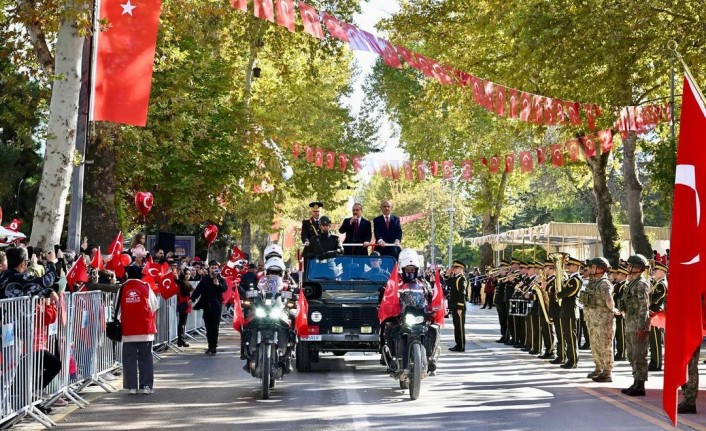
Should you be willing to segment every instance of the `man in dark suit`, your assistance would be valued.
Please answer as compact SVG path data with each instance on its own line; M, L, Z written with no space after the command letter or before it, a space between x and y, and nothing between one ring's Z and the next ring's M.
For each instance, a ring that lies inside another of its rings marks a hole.
M375 238L379 247L375 248L382 255L393 256L397 261L400 251L400 242L402 238L402 230L400 220L397 216L391 214L392 206L389 201L383 200L380 205L382 214L373 219L373 223Z
M372 240L372 226L369 220L364 219L362 215L362 203L354 203L352 210L353 216L345 219L339 229L339 233L345 233L345 243L365 244L362 246L344 246L344 255L359 255L368 256L368 245Z

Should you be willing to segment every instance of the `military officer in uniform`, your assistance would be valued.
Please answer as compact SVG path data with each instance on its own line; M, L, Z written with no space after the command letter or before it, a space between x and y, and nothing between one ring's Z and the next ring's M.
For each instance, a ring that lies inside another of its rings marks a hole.
M507 333L505 345L513 345L517 344L518 335L515 330L514 316L510 315L511 310L510 301L514 295L514 287L517 282L519 282L520 270L520 260L512 257L510 270L505 282L505 301L507 304L508 309L507 322Z
M595 366L594 371L587 376L599 383L612 382L613 354L613 342L615 327L615 321L614 317L617 312L613 298L613 286L610 282L606 273L610 268L609 262L604 257L597 257L590 262L589 272L591 279L584 294L584 310L591 343L591 351Z
M527 287L523 298L530 300L530 304L529 313L526 320L526 332L528 340L526 344L529 346L529 354L534 355L538 355L541 351L541 334L540 319L543 319L540 301L542 300L541 296L536 292L535 286L539 287L540 281L538 272L544 267L538 262L532 261L528 263L528 273L526 283Z
M559 305L554 298L555 280L555 269L553 261L547 260L544 264L544 272L545 276L540 288L542 289L545 301L547 316L550 320L542 319L541 324L542 337L545 350L544 354L538 358L555 360L555 343L553 327L559 328ZM562 360L564 355L564 347L560 344L557 349L561 354ZM560 363L564 363L563 359Z
M565 351L566 363L560 366L566 369L577 368L578 364L578 346L577 329L579 317L579 312L577 302L577 297L583 283L583 281L579 272L583 263L579 260L573 257L569 257L566 265L569 276L568 280L564 284L561 291L555 297L561 301L560 316L560 327L565 346Z
M633 369L634 382L629 388L620 390L625 394L631 396L645 396L644 384L648 376L647 352L649 343L650 323L649 313L650 297L650 289L647 278L643 278L643 273L650 265L644 256L638 254L630 257L627 261L628 276L621 300L619 309L624 313L626 342L628 358Z
M667 283L666 276L668 272L668 268L666 264L656 262L653 271L654 283L650 295L650 313L655 313L663 310L667 291ZM663 340L664 334L663 329L653 326L650 331L650 354L649 371L661 371L663 362L662 353Z
M513 280L512 289L512 299L521 299L524 292L526 275L527 273L527 264L523 261L519 261L519 273ZM515 315L513 318L513 328L515 336L515 342L513 345L514 348L524 348L527 340L525 332L525 324L526 316Z
M615 328L615 352L614 361L626 361L626 355L625 331L624 316L620 312L615 315L616 330ZM621 265L615 272L614 279L614 304L619 304L621 298L625 287L625 281L628 273L627 268Z
M506 275L510 266L509 262L502 259L496 280L494 302L499 319L501 338L495 341L499 343L504 343L508 340L507 325L507 302L505 298L506 281L503 279Z
M454 334L456 345L448 350L458 352L465 352L465 325L466 303L466 298L468 286L468 282L464 272L465 268L465 264L459 260L455 260L449 269L446 278L446 283L449 288L449 296L448 307L453 320Z
M312 202L309 204L310 210L310 218L302 220L301 232L300 234L301 240L304 246L302 253L304 260L304 268L306 269L308 265L308 259L313 253L310 247L311 243L311 239L317 236L321 233L319 220L321 211L323 207L323 203L319 202Z

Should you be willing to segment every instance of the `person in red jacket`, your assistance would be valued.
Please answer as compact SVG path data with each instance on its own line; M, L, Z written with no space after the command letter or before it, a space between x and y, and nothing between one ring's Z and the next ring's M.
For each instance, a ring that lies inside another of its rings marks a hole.
M154 375L152 349L152 342L157 331L155 317L159 304L156 297L149 284L140 280L141 274L141 269L133 264L126 268L128 279L121 288L120 297L120 319L122 324L123 360L123 388L128 389L130 394L137 394L138 386L143 394L153 394ZM139 372L139 386L138 385L138 370Z

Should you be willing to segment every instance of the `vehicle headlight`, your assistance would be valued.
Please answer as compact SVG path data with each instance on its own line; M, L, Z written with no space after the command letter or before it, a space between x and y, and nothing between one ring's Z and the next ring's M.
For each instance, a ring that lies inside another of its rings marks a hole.
M269 317L273 319L278 319L280 318L282 314L282 310L279 308L272 308L269 313Z
M423 323L425 317L421 316L416 316L412 314L406 314L405 317L405 324L409 326L410 326Z
M256 317L261 318L267 317L266 316L267 314L265 309L260 307L259 307L255 309L255 313Z
M322 313L321 313L317 311L311 313L311 318L312 322L320 322L322 319Z

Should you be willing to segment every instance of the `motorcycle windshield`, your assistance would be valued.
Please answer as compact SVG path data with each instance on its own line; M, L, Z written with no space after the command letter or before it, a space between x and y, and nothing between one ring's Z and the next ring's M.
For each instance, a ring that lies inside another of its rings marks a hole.
M400 291L400 300L404 308L411 307L420 309L424 310L426 303L425 291L422 285L415 283L410 283L403 286Z
M281 291L283 287L283 282L281 277L276 275L266 275L260 279L258 283L258 288L263 295L268 298L274 297L277 293Z

